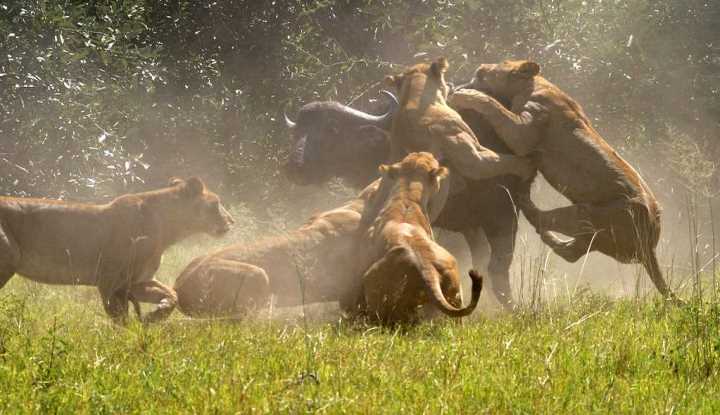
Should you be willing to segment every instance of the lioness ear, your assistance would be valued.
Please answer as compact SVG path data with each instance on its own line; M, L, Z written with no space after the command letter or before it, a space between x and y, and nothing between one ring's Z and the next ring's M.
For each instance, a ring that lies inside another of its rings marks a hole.
M448 171L447 167L442 166L437 168L430 171L430 176L431 180L438 179L442 179L446 178L449 174L449 169Z
M201 179L194 177L190 177L186 182L186 191L189 196L194 197L201 195L205 191L205 186Z
M446 72L449 66L449 64L446 58L445 57L441 57L436 61L432 63L431 68L433 74L439 78Z
M387 177L391 179L396 179L398 170L395 166L391 166L383 164L379 166L379 170L380 174Z
M531 78L539 73L541 67L537 63L530 61L525 61L521 63L517 69L517 74L523 77L527 78Z
M172 187L182 184L186 182L182 179L177 177L171 177L169 180L169 186Z

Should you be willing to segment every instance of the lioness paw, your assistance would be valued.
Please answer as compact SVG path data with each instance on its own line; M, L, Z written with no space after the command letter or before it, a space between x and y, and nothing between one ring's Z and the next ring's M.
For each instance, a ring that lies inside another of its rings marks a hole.
M535 121L545 121L548 117L548 112L547 108L543 105L537 102L533 101L529 101L525 103L523 109L523 113L528 115Z
M449 105L457 109L461 109L472 108L477 105L487 104L493 99L486 94L480 91L469 89L463 89L453 93L449 98Z

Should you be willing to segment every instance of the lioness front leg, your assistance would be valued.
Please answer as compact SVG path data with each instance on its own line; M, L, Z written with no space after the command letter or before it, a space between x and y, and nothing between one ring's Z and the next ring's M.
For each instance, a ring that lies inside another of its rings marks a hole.
M524 180L528 180L535 175L536 169L530 159L513 155L496 153L479 145L471 135L463 132L450 137L443 141L442 154L454 168L456 172L466 177L477 180L486 179L505 174L518 176Z
M547 117L544 107L535 101L517 102L512 105L515 112L509 110L494 98L480 91L468 89L464 89L454 93L449 99L449 104L458 110L467 109L475 111L483 115L491 124L497 133L514 153L518 155L527 155L534 150L541 138L538 127Z
M141 320L145 323L150 323L166 319L173 311L177 304L177 296L174 290L156 280L151 280L138 283L131 286L129 294L135 301L158 304L158 306Z

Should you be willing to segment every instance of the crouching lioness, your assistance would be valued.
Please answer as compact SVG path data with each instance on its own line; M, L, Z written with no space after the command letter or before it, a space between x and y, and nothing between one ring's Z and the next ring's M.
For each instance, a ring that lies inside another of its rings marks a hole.
M367 246L368 254L362 261L371 264L362 277L363 303L361 307L368 316L385 324L414 321L417 317L417 308L429 302L450 317L468 316L476 307L482 288L482 279L474 270L469 273L472 280L472 297L469 305L463 309L458 268L455 258L447 251L434 241L427 209L431 199L439 193L441 180L447 178L448 170L440 165L430 152L411 153L398 163L379 166L382 177L377 199L373 201L373 206L366 209L366 214L374 217L363 217L362 223L369 225L365 231L361 230L359 246ZM433 201L433 206L440 206L443 202Z
M187 315L198 317L241 317L254 308L266 305L272 295L276 296L276 306L294 306L306 303L337 301L343 299L352 283L353 273L349 264L357 251L354 244L362 213L368 200L376 193L378 180L360 193L358 197L341 207L315 215L302 227L284 236L266 239L252 244L235 244L217 252L194 259L176 280L175 286L178 296L180 311Z
M96 286L99 290L105 310L116 322L125 322L128 312L128 301L132 301L139 314L138 302L160 304L144 320L151 321L167 317L176 305L176 294L172 289L155 280L154 275L160 264L162 254L172 244L192 234L206 233L218 236L228 231L233 219L220 203L218 196L207 190L201 179L191 178L187 180L173 179L169 187L154 191L123 195L106 204L84 204L42 199L0 197L0 288L16 273L34 281L50 284L83 285Z

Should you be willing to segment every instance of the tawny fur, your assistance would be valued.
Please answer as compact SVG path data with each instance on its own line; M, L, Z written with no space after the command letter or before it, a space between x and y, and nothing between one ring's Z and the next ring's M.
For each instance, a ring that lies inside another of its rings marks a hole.
M480 66L471 82L451 97L451 103L454 107L474 110L483 115L514 153L522 156L531 155L537 162L539 170L551 185L574 204L567 207L546 211L539 210L529 198L529 187L518 202L525 215L547 244L559 255L572 263L590 251L599 251L622 262L640 262L646 269L659 292L667 298L677 299L663 278L657 259L655 250L660 234L660 208L649 187L636 171L599 135L578 103L556 86L538 74L540 69L536 63L528 61L506 61L499 64L486 64ZM560 239L551 232L556 232L572 237L568 242ZM502 105L498 100L509 103L509 109Z
M416 151L430 152L444 164L450 166L456 174L472 179L485 179L506 174L512 174L526 179L535 175L535 169L527 159L513 155L501 155L480 145L473 132L456 111L446 104L446 100L449 90L444 78L448 65L446 58L441 58L431 64L417 64L399 75L386 77L386 82L396 88L399 93L400 108L394 118L391 131L391 147L390 162L397 162L409 152Z
M326 103L314 102L303 107L298 118L298 122L290 127L291 155L285 169L288 179L298 184L320 184L332 177L341 177L344 183L362 188L378 177L378 166L389 159L390 143L390 132L384 130L387 122L370 121L374 116L337 104L330 106ZM487 266L492 290L499 302L507 309L513 308L509 270L514 252L518 213L514 201L521 182L519 176L503 175L489 179L477 180L465 179L464 187L451 186L447 202L432 226L463 234L470 250L473 268L478 269ZM482 145L498 153L512 153L484 118L473 110L460 110L460 114ZM453 173L452 178L456 179L458 175ZM489 252L489 263L485 258Z
M106 204L87 204L41 199L0 197L0 288L16 273L37 282L52 284L97 286L107 314L119 323L126 320L128 312L128 301L139 302L155 303L160 305L144 319L151 322L168 316L176 304L176 296L173 290L154 279L163 253L169 246L192 234L207 233L219 236L227 232L234 220L220 203L218 196L207 190L200 179L193 178L186 180L174 179L169 187L154 191L123 195Z
M439 197L440 183L449 173L429 152L408 154L401 162L388 166L383 164L380 168L383 175L377 197L372 203L380 207L367 206L362 222L369 225L366 229L361 228L358 247L364 247L366 251L359 259L359 269L367 269L363 276L362 283L363 297L360 306L363 312L382 323L413 322L417 317L417 308L423 304L430 303L449 316L460 317L470 314L476 306L481 292L482 280L474 271L470 273L473 285L471 303L463 309L459 274L455 258L434 241L429 219L428 206L432 197Z
M252 244L235 244L212 254L196 258L181 274L174 285L179 297L179 309L187 315L213 317L241 317L254 308L265 306L273 294L277 301L276 306L292 306L309 303L341 300L352 285L353 274L350 266L356 253L355 236L365 204L376 192L379 180L365 188L354 200L341 207L315 215L303 226L285 236L271 238Z

